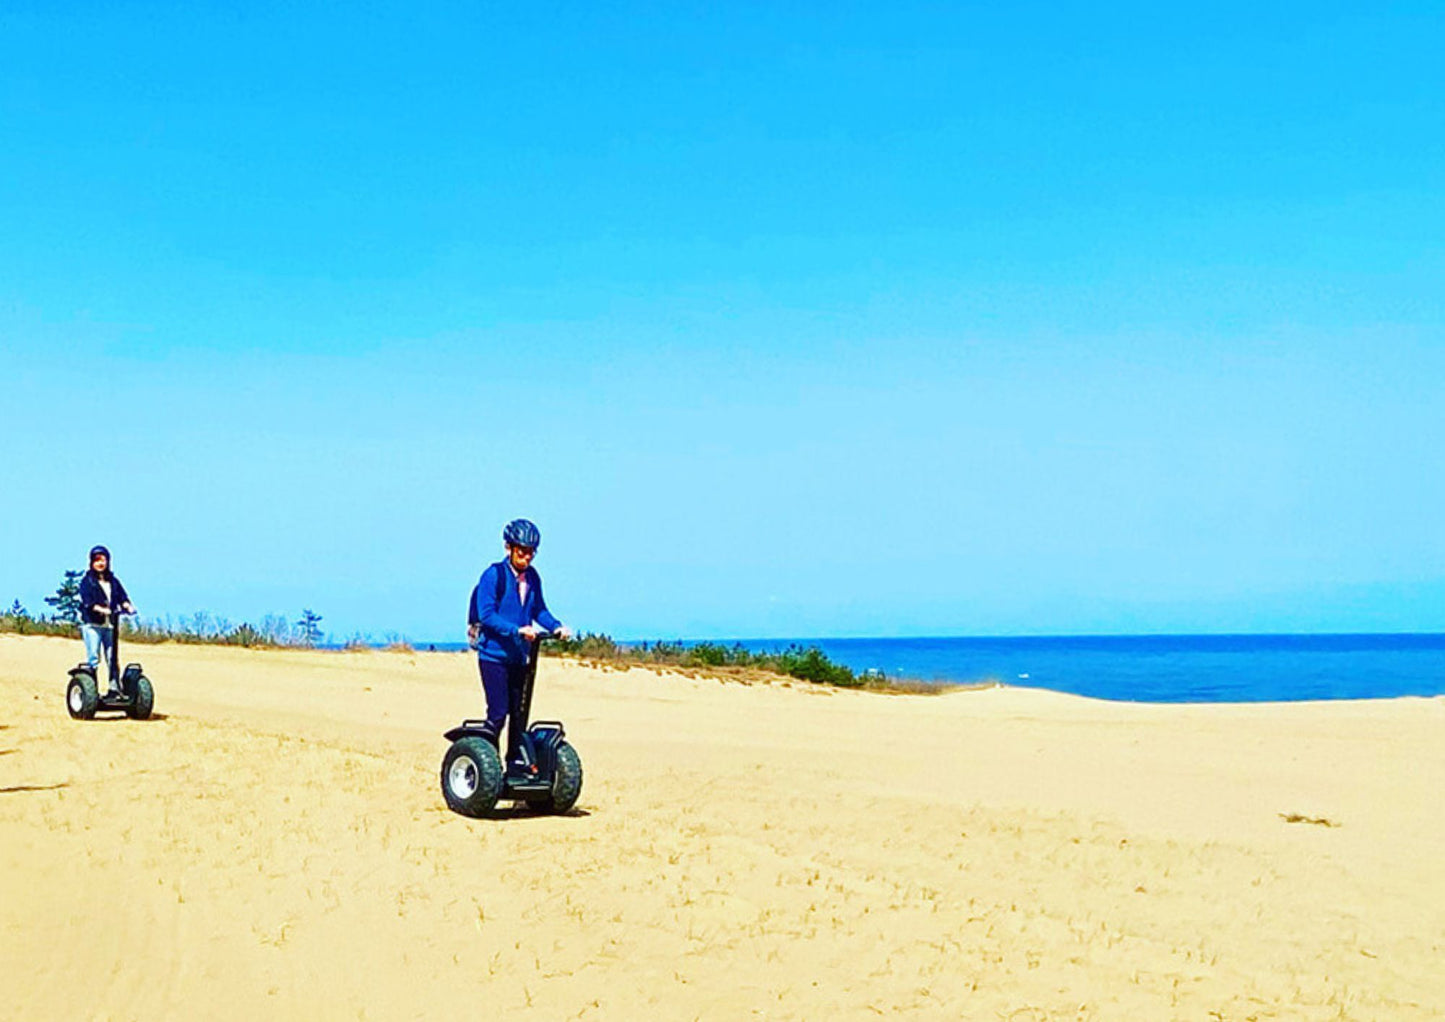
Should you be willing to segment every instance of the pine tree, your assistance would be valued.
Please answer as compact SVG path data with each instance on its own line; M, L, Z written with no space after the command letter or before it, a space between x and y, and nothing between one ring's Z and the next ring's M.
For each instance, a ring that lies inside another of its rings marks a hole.
M6 613L7 616L19 620L29 620L29 615L28 610L22 605L18 599L15 599L10 609Z
M45 597L45 602L55 609L54 619L74 624L81 621L81 607L79 591L79 583L84 573L79 571L69 570L64 573L62 584L56 591L55 596Z
M303 618L297 622L297 627L300 631L300 638L305 646L314 646L322 639L322 633L318 626L323 616L314 613L311 609L303 609Z

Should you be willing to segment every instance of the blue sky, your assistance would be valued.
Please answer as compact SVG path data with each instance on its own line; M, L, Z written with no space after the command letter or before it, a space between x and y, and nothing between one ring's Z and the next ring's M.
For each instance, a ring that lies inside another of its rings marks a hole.
M0 13L0 530L0 598L36 606L92 542L105 541L145 613L211 611L238 620L314 607L332 632L455 639L470 582L499 549L499 526L520 513L543 527L542 569L554 609L576 626L632 637L1441 629L1445 624L1444 444L1445 280L1445 16L1433 5L1280 5L1171 10L1152 5L813 5L368 5L361 11L277 5L15 4Z

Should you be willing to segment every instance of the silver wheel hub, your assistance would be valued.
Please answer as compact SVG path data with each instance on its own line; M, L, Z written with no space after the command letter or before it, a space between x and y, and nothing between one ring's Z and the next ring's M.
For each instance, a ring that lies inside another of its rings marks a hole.
M83 706L83 693L79 684L73 684L70 686L68 699L70 708L75 712L79 712Z
M462 799L470 798L477 791L479 784L479 770L477 764L468 756L460 756L452 762L448 772L448 786L453 795Z

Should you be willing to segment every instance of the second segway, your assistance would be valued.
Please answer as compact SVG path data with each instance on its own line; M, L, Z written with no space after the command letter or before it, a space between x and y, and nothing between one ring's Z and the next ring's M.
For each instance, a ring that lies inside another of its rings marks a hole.
M144 675L142 665L138 663L129 663L120 671L120 636L122 613L113 613L113 634L108 667L110 692L100 694L96 669L85 662L70 669L66 698L68 713L75 719L93 719L98 711L122 711L133 719L146 719L150 717L154 706L154 692L151 683Z
M509 721L508 727L519 729L518 761L504 766L495 735L483 720L468 719L444 734L451 744L442 762L440 782L448 807L464 816L481 817L491 813L499 800L510 800L544 812L561 814L572 810L580 794L583 776L580 756L566 739L564 727L560 721L538 721L528 725L541 641L552 636L545 633L532 648L520 704L520 718Z

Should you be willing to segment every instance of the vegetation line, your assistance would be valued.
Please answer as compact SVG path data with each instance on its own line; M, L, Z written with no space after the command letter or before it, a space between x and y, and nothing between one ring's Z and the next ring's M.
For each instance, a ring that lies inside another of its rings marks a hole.
M294 624L283 615L268 614L257 624L246 622L233 626L226 618L200 612L173 621L169 616L157 619L140 619L124 628L126 641L142 643L176 642L186 644L209 644L254 647L305 648L319 644L323 637L320 627L322 616L306 608ZM79 638L81 617L80 582L84 573L66 570L59 588L44 601L54 610L48 615L32 614L16 599L8 610L0 614L0 632L53 635Z
M604 634L585 634L571 640L557 640L544 648L547 653L585 661L606 668L636 667L665 668L742 681L789 678L822 685L887 692L936 694L959 686L890 678L876 671L859 673L828 658L818 647L791 645L779 652L754 652L739 644L665 642L619 643ZM321 616L306 608L294 624L282 615L268 614L257 624L245 622L234 626L224 618L201 612L179 618L141 619L126 628L125 641L154 644L167 642L259 648L310 648L322 643ZM55 635L79 639L79 572L67 572L55 594L45 600L55 610L50 616L30 614L17 599L9 610L0 614L0 633ZM412 647L397 635L388 635L388 648L410 652ZM372 648L359 634L346 643L346 648Z
M778 652L755 652L737 643L730 646L708 642L691 644L661 641L632 644L618 643L605 634L587 634L572 640L557 640L544 647L549 652L607 667L629 667L666 668L704 673L710 676L748 680L759 675L771 675L839 687L898 693L933 694L955 690L961 686L887 677L880 672L857 673L847 666L832 661L817 646L807 647L793 644Z

